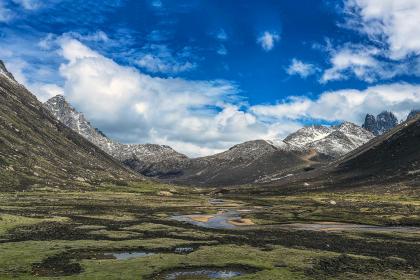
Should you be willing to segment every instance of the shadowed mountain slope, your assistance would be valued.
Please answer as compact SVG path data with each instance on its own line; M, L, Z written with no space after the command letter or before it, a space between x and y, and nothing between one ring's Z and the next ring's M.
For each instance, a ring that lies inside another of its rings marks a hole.
M11 74L5 69L4 65L0 62L0 190L12 190L36 187L86 187L107 182L122 183L126 180L139 178L139 176L133 173L97 147L55 119L26 88L16 82Z

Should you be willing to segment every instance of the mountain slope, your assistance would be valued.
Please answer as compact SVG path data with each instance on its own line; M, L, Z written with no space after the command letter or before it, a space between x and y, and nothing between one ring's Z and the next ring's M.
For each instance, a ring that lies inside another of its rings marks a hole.
M163 177L179 173L188 158L184 155L175 151L170 147L165 145L147 144L122 144L109 138L99 130L93 127L86 119L82 113L78 112L67 102L63 96L57 95L47 101L44 105L57 119L70 128L78 133L110 155L124 163L139 173L148 176L152 176Z
M171 181L178 183L213 186L232 185L245 184L268 180L272 177L281 177L293 172L319 164L328 159L323 155L319 155L316 151L310 150L303 151L294 149L290 146L284 143L280 144L269 141L261 140L255 140L236 145L224 152L210 156L192 159L190 160L188 165L184 168L181 176L174 177Z
M336 172L357 172L359 177L368 177L374 175L378 179L404 178L408 179L416 177L420 174L420 152L419 148L420 138L420 115L417 115L368 143L348 154L336 163Z
M29 91L15 81L10 73L5 68L0 62L0 189L4 190L11 189L15 190L33 187L48 187L63 186L68 188L95 185L104 182L122 182L127 179L135 179L137 176L98 148L56 120Z

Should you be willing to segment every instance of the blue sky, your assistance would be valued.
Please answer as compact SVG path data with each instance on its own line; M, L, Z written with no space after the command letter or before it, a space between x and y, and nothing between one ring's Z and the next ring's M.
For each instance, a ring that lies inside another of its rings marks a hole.
M236 143L257 138L282 138L303 125L314 123L328 124L346 120L361 123L365 114L391 110L403 119L410 109L420 107L420 30L420 3L416 0L344 0L340 1L320 0L285 1L189 0L120 0L114 1L68 0L0 0L0 57L19 81L25 85L43 101L56 94L62 94L95 125L112 137L126 143L154 142L169 145L192 156L209 154L221 151Z

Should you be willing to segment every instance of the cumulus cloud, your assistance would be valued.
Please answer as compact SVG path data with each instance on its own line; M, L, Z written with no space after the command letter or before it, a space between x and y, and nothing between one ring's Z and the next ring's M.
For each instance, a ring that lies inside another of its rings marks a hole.
M396 60L404 58L410 55L420 55L420 1L416 0L347 0L345 6L346 10L350 16L347 23L349 27L357 29L367 35L374 40L386 43L389 57Z
M401 75L420 76L420 59L416 59L400 61L388 60L383 50L376 47L350 44L346 44L335 49L330 49L330 63L331 67L325 70L320 80L321 83L326 83L330 81L341 80L345 80L351 78L355 78L370 83L393 78Z
M37 93L37 97L41 102L45 102L49 99L57 95L64 95L64 92L63 88L55 84L33 83L35 84L30 84L29 88L31 92L35 92Z
M273 32L265 31L261 36L257 38L257 43L264 49L262 50L268 51L272 50L277 42L280 40L280 36L275 32Z
M332 51L330 62L332 66L323 73L321 80L324 83L333 80L340 80L349 78L350 76L354 76L362 80L369 82L376 80L377 73L380 67L380 62L373 57L379 53L379 49L360 46L358 47L344 47L336 51Z
M298 75L303 78L305 78L311 75L312 75L318 71L317 67L314 65L309 63L305 63L302 61L296 59L292 59L292 61L288 68L287 67L286 72L290 75Z
M77 39L68 34L55 39L57 42L47 42L48 50L38 54L51 53L58 54L61 59L58 73L61 79L50 79L49 73L28 72L24 70L29 66L22 60L6 60L7 64L13 74L19 79L43 101L55 94L62 94L97 127L104 131L113 138L126 143L150 143L167 144L179 151L192 156L207 155L222 151L237 143L257 139L283 138L303 125L303 119L313 119L331 121L346 120L361 123L366 113L378 113L383 110L393 110L399 118L404 118L411 109L420 107L420 85L401 83L396 83L370 87L364 90L354 90L350 89L326 92L315 98L300 96L290 97L276 104L249 106L241 100L240 91L236 84L225 80L196 81L179 78L161 78L146 74L133 67L123 66L106 57ZM0 56L14 57L12 50L0 48ZM40 78L38 83L32 80L33 76ZM60 81L54 85L48 81ZM29 81L24 77L32 77Z
M330 61L331 67L325 70L320 81L324 83L335 80L343 80L351 78L356 78L370 83L393 78L400 75L420 76L419 66L420 62L420 23L420 1L414 0L348 0L344 1L345 22L344 27L359 31L362 35L366 35L364 45L347 43L334 49L329 46Z
M59 69L66 80L64 88L65 96L80 110L84 112L92 122L115 138L136 143L149 142L169 145L182 152L195 156L215 153L226 149L234 144L249 140L281 138L301 127L303 119L314 119L333 122L343 120L361 123L366 113L378 113L384 110L392 110L402 120L412 108L420 108L420 85L401 83L373 86L363 90L349 89L325 92L315 99L302 96L289 97L282 102L272 105L259 105L244 107L232 101L237 98L238 90L234 84L224 81L192 81L176 78L156 78L142 73L133 68L122 66L88 48L75 39L62 41L63 55L68 61Z
M316 99L310 99L307 97L292 97L276 105L260 105L252 107L251 111L255 113L258 117L269 117L273 119L282 119L286 116L292 119L297 119L308 118L329 121L346 120L361 124L366 113L372 113L376 114L384 110L389 110L395 113L401 119L405 118L410 110L414 108L420 108L420 85L403 83L392 84L373 86L363 90L348 89L335 91L329 91L322 94Z
M190 155L199 155L217 152L225 149L239 142L271 136L276 134L284 136L292 131L284 131L282 127L271 126L258 120L254 114L241 109L241 105L231 102L237 98L238 88L230 82L218 80L212 81L192 81L176 78L157 78L142 73L133 68L122 66L90 49L79 41L71 38L63 38L60 42L62 56L68 61L60 66L60 72L66 81L63 88L65 96L96 125L118 139L136 143L149 142L172 145L179 150Z

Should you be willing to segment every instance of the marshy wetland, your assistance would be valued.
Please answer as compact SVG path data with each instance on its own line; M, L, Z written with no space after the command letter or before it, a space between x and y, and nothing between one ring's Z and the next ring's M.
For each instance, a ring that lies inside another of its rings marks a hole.
M0 279L213 279L256 279L261 280L300 279L419 279L420 261L420 200L416 194L379 194L359 192L288 194L275 193L252 195L234 189L222 193L209 189L178 187L146 182L142 183L130 183L126 186L103 186L93 190L68 191L52 189L0 193ZM163 191L172 195L161 195Z

